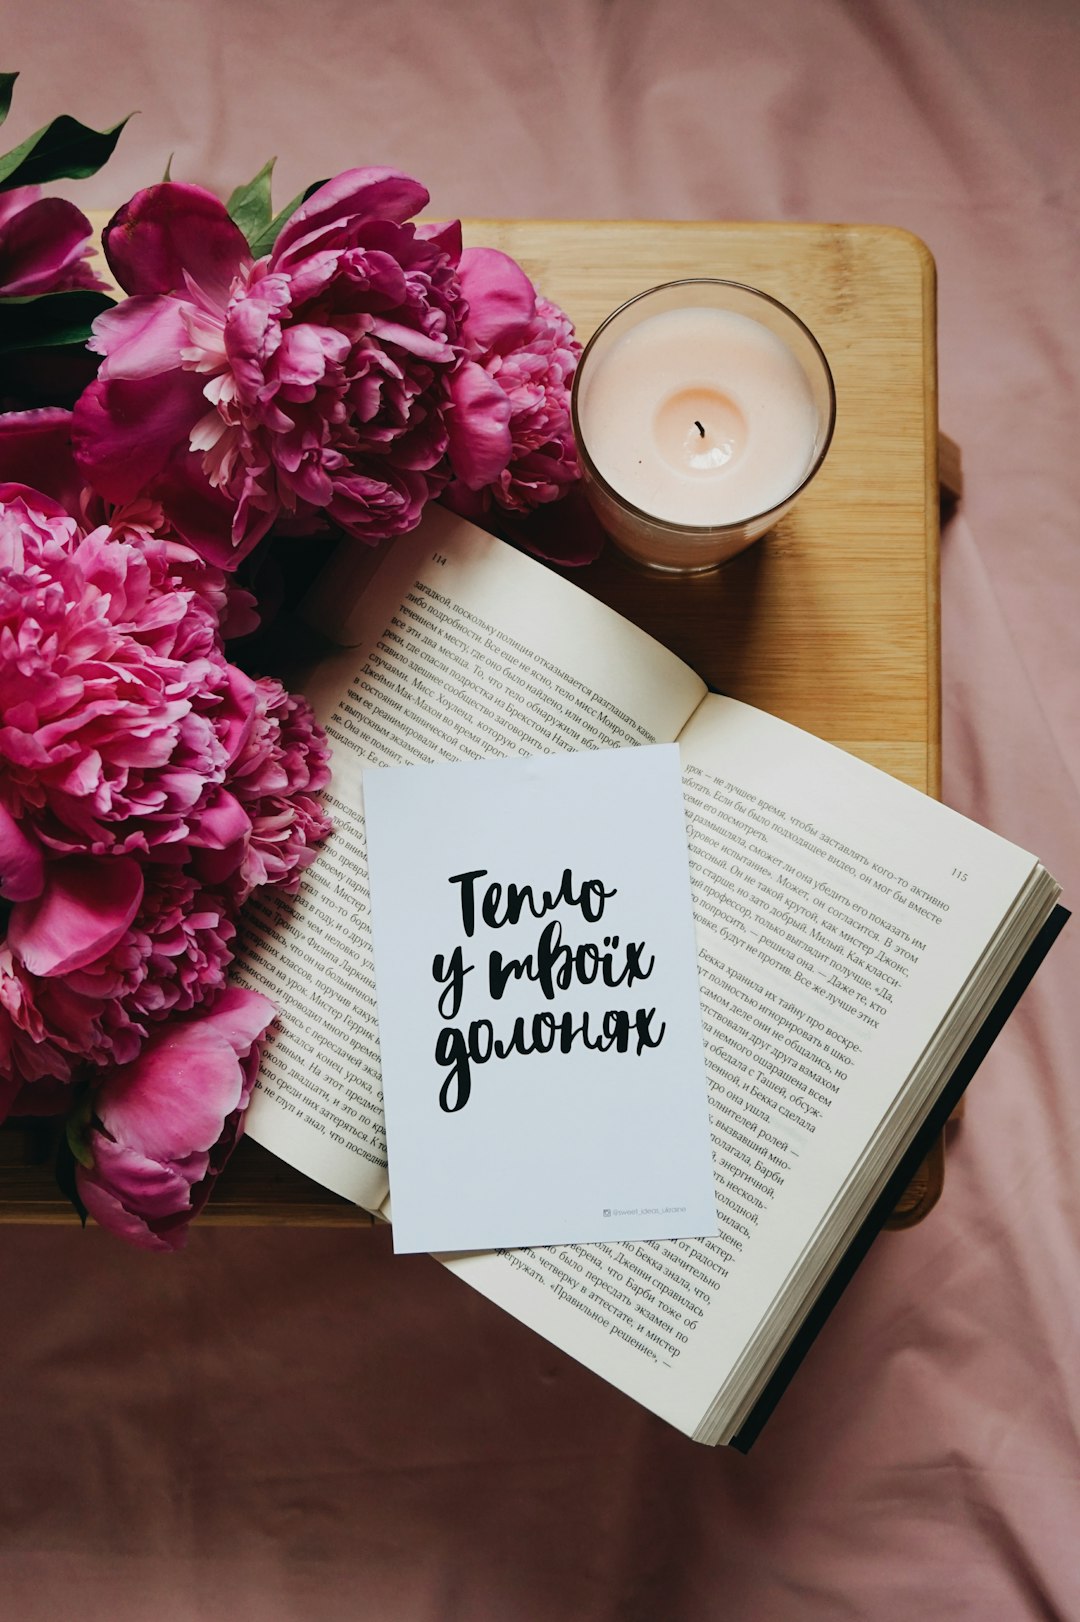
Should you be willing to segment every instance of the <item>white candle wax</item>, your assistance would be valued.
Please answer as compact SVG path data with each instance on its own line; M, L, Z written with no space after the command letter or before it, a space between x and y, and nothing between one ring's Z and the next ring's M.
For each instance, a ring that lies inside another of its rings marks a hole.
M758 321L730 310L690 306L648 315L616 340L583 377L579 413L582 436L597 470L624 499L651 516L673 525L718 526L733 524L776 507L795 491L810 469L818 447L818 416L805 372L783 341Z

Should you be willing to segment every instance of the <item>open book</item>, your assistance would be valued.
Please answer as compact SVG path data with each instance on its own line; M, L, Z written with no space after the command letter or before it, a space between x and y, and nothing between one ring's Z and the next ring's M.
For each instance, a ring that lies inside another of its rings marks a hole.
M419 530L375 554L347 549L319 580L304 615L340 647L316 662L303 684L335 747L330 806L336 829L293 902L258 891L249 906L237 978L274 998L280 1010L246 1122L249 1135L322 1184L370 1210L389 1215L362 809L362 768L371 765L538 754L676 740L680 746L697 932L719 1238L506 1251L441 1258L465 1281L674 1425L702 1442L748 1444L820 1319L900 1192L1003 1015L1063 920L1056 883L1032 856L860 761L771 716L714 694L674 655L583 591L462 520L432 506ZM431 837L438 838L439 805L431 805Z

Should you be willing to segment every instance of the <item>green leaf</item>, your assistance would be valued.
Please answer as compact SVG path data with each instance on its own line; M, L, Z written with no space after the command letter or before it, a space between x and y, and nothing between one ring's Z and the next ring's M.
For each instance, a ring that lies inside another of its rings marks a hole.
M171 181L171 166L175 153L170 153L166 165L164 173L162 177L162 182L165 183Z
M19 72L0 73L0 125L4 122L10 109L14 84Z
M71 1202L85 1229L88 1212L78 1192L76 1177L76 1161L66 1136L61 1138L57 1148L55 1167L55 1176L57 1185L61 1193Z
M298 208L312 196L319 188L327 183L325 179L314 182L302 192L298 194L272 219L260 235L248 239L252 255L256 259L270 253L281 231Z
M128 119L104 131L96 131L67 115L61 115L0 158L0 191L27 185L44 183L62 178L85 178L97 172L110 156Z
M272 219L271 190L271 179L276 158L271 158L250 182L235 189L227 201L227 212L243 233L249 244L267 231Z
M67 1144L75 1160L88 1169L92 1169L94 1165L94 1157L89 1141L93 1111L93 1096L88 1088L66 1119L65 1128L65 1136Z
M90 335L92 321L105 310L114 306L116 301L104 293L88 290L73 290L30 297L0 298L0 355L21 351L70 345L85 345Z

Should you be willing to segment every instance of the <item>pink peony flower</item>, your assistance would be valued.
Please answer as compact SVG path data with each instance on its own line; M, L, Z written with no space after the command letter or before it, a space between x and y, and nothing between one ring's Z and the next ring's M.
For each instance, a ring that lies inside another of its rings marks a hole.
M289 219L268 256L253 262L244 238L216 197L198 187L167 182L141 192L115 216L105 234L106 253L117 280L132 297L97 319L91 347L104 356L98 380L87 389L75 409L75 451L86 477L107 500L121 505L143 494L162 501L179 535L211 561L231 569L280 518L299 534L317 528L324 513L345 531L370 543L410 529L447 478L445 409L449 378L460 361L459 227L409 224L429 198L422 185L390 169L355 169L325 184Z
M167 556L176 584L199 595L215 616L224 639L249 635L260 623L254 596L239 586L231 576L211 566L179 542L160 503L139 496L119 508L112 508L86 486L75 462L72 445L72 412L56 406L16 412L0 413L0 487L12 481L50 497L87 530L105 525L111 538L125 540L140 547L159 540L168 543Z
M51 1085L69 1086L79 1075L133 1061L154 1025L211 1001L225 988L235 932L233 896L206 890L191 872L175 865L152 864L142 870L142 897L127 929L110 945L102 938L94 939L95 956L77 968L57 969L31 954L39 972L32 972L18 947L0 946L0 1073L6 1077L6 1087L0 1090L0 1120L7 1112L45 1114L70 1102ZM63 887L63 868L75 864L60 864L49 872L53 907L71 904L70 887ZM106 857L94 864L106 878L114 866ZM62 920L69 938L73 925L70 910Z
M246 743L229 774L229 787L252 821L252 830L245 858L239 871L240 901L254 888L267 883L280 887L286 894L296 894L302 872L311 864L331 825L316 794L330 782L329 748L306 700L289 694L270 677L256 681L256 716Z
M567 316L537 292L523 270L504 253L484 248L466 250L460 258L459 275L468 309L462 332L468 359L451 380L450 459L456 478L444 495L446 503L469 517L481 517L494 504L513 512L524 512L559 498L580 476L570 418L570 388L581 350ZM503 397L503 413L492 410L488 397L493 385Z
M8 947L0 945L0 1122L11 1112L25 1089L37 1090L41 1085L57 1081L69 1084L74 1074L74 1061L60 1034L51 1029L48 1011L40 1011L34 998L34 988ZM23 1113L36 1113L32 1105ZM42 1112L51 1113L51 1107Z
M328 778L326 742L303 701L290 699L276 683L254 681L224 660L217 618L227 579L184 548L143 535L138 546L101 528L86 535L57 503L22 486L0 486L0 897L7 903L6 938L0 950L0 1111L35 1108L45 1083L69 1084L78 1074L133 1061L155 1025L214 998L225 986L237 906L256 883L293 883L328 828L314 796Z
M74 204L58 198L42 198L39 186L28 186L0 192L0 297L20 297L80 289L106 289L107 284L98 277L88 262L93 252L91 223Z
M191 549L178 542L160 502L135 501L113 511L105 523L111 539L123 540L135 546L154 550L155 543L162 543L175 589L192 592L212 616L223 641L248 636L260 626L261 618L257 598L223 570L208 564ZM84 504L92 514L101 504L84 490Z
M179 589L168 547L161 542L138 547L111 538L104 526L84 537L73 519L38 493L7 485L0 494L0 803L42 849L52 855L125 855L179 842L218 845L221 832L220 791L227 765L239 750L254 713L253 684L223 659L214 612L199 592Z
M81 517L85 486L74 461L71 443L71 412L58 406L24 411L0 413L0 486L14 483L50 497L72 517Z
M94 1165L76 1167L76 1188L90 1215L103 1226L147 1250L177 1250L186 1243L188 1223L201 1210L241 1134L258 1067L258 1042L273 1018L273 1005L258 993L233 988L224 994L210 1013L170 1025L154 1035L133 1063L111 1072L96 1094L89 1144Z

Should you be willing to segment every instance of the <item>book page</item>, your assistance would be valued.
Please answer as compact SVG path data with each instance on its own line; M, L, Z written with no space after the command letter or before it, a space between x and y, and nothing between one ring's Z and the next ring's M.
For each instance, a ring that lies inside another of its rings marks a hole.
M328 806L336 827L293 900L258 891L246 906L235 979L275 999L280 1011L265 1049L246 1128L252 1137L330 1189L373 1210L384 1201L387 1187L361 793L361 767L546 754L673 741L706 690L702 681L668 650L578 588L461 519L433 505L417 532L395 539L344 615L357 645L321 662L304 686L335 751ZM321 585L323 601L334 601L335 581ZM431 837L438 835L438 806L431 806ZM340 578L346 581L351 560L346 550Z
M720 1238L654 1244L577 1246L453 1258L448 1264L469 1282L690 1435L700 1430L727 1374L736 1369L855 1166L903 1091L906 1080L1037 864L1028 854L838 750L743 704L709 695L680 737L695 908Z

